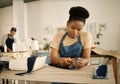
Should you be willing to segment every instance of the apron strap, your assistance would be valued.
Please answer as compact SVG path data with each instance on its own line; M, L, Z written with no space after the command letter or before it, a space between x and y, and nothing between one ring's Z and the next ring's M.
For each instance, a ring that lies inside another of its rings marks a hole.
M81 39L79 34L78 38L78 42L81 43Z
M67 34L67 31L63 36L60 42L60 46L64 44L62 43L65 38Z
M62 43L65 38L67 34L67 31L63 36L60 42L60 46L64 44ZM80 36L79 34L78 38L78 42L81 43Z

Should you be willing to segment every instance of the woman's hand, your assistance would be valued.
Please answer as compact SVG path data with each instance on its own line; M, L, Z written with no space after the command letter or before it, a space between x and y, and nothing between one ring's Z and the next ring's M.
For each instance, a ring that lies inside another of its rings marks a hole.
M84 59L77 61L74 63L74 65L76 68L80 68L88 64L88 60Z
M85 66L89 63L90 59L91 48L86 48L88 49L83 49L82 55L82 59L80 61L76 61L74 64L76 68L79 68Z
M7 47L7 52L12 52L12 50L11 49Z
M60 66L66 68L68 68L70 65L72 61L72 59L71 58L67 58L61 57L60 60Z

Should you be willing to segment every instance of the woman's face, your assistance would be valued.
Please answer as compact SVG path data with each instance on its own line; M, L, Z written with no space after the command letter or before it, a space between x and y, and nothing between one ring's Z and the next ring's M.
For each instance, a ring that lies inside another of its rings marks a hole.
M84 27L84 23L80 21L69 21L71 22L67 22L68 34L69 37L74 39L75 38L79 36L80 32L83 28Z
M10 35L13 36L17 33L14 31L10 31Z

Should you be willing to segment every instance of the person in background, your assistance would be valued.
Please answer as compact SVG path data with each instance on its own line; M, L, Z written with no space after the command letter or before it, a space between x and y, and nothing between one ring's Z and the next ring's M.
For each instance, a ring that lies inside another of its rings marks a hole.
M6 44L7 53L8 52L12 52L13 50L13 46L12 46L14 42L15 44L16 40L14 37L15 33L16 35L17 29L14 27L12 27L9 34L7 34L3 35L1 41L3 49ZM5 50L5 49L4 48L4 50Z
M58 33L54 38L50 46L51 48L51 53L50 60L52 65L59 66L65 68L66 68L70 67L71 63L72 62L74 58L81 58L81 60L79 61L74 62L74 67L76 68L80 68L85 66L89 63L91 52L91 48L94 47L94 43L93 42L92 37L89 32L83 31L86 20L89 16L89 14L88 10L83 7L79 6L75 6L75 7L70 8L69 13L70 14L69 19L67 22L67 31L63 33L62 31L62 33Z

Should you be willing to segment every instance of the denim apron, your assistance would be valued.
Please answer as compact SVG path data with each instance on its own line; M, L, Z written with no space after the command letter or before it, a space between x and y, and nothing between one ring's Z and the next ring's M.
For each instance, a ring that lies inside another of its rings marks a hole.
M80 40L80 36L78 36L78 41L73 44L69 46L65 46L63 45L63 41L67 35L67 31L62 38L60 42L59 53L60 53L60 57L72 57L70 58L78 57L82 57L82 50L83 48Z
M62 38L60 42L60 45L59 49L60 57L72 57L70 58L82 57L82 50L83 48L80 40L80 36L78 36L78 41L73 44L69 46L65 46L63 45L63 41L67 35L67 31ZM52 84L69 84L67 83L62 83L56 82L52 82Z
M9 34L8 33L8 37L6 41L6 46L12 50L13 50L12 45L14 42L14 38L9 38Z

